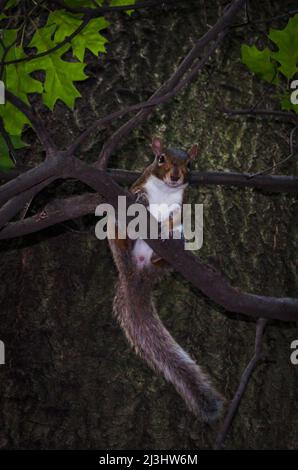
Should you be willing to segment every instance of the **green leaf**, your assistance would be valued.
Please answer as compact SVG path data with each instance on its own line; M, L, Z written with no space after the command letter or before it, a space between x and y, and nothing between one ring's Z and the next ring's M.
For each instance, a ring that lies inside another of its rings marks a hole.
M102 17L99 17L91 20L83 30L76 36L72 39L71 44L73 50L73 54L83 63L86 48L90 50L95 56L98 56L99 52L106 52L105 45L107 39L102 36L99 31L108 27L111 24ZM64 10L57 10L49 15L47 25L55 24L56 30L54 36L54 41L57 43L61 43L65 38L69 36L82 24L82 20L78 18L81 15L71 15Z
M285 94L281 99L281 108L284 110L293 110L297 115L298 113L298 104L293 104L290 99L290 94Z
M7 132L12 135L21 135L23 128L25 124L30 124L28 120L25 115L14 106L8 102L4 105L0 105L0 114L3 118L4 126Z
M19 63L7 65L5 69L5 87L24 102L28 104L28 99L27 95L30 93L42 93L43 89L41 82L31 77L27 62L21 62ZM4 105L0 105L0 114L3 119L5 128L8 133L14 135L20 135L24 126L28 121L24 114L12 105L12 104L8 102ZM18 59L26 56L21 46L15 46L18 30L11 29L9 30L4 30L2 39L4 47L5 46L13 45L6 56L7 61ZM3 48L1 44L0 49L0 57L3 58Z
M80 61L84 61L85 50L86 48L90 50L95 56L98 56L99 52L106 52L105 43L108 41L98 32L111 24L101 17L91 20L81 33L72 40L73 53Z
M0 135L0 169L3 170L8 170L14 167L15 165L11 158L10 157L9 150L5 141L1 134ZM16 150L27 146L27 144L21 140L22 139L18 136L14 136L10 135L10 139L13 146Z
M241 45L241 51L242 61L251 71L259 76L268 82L273 83L278 83L278 78L276 72L276 67L271 60L271 51L267 48L260 50L255 46Z
M24 61L19 63L11 64L6 66L6 74L5 87L25 102L28 103L27 94L32 93L43 93L43 87L41 82L33 78L30 74L30 70L28 66L28 62ZM6 57L8 61L21 58L26 57L21 47L14 46L10 51Z
M27 65L29 71L43 70L45 74L43 101L52 111L58 98L65 103L69 108L73 109L76 98L81 96L74 84L75 81L82 81L89 77L84 72L85 64L77 62L64 61L61 57L70 48L70 44L66 44L61 48L56 51L39 58L31 60ZM36 48L38 53L47 51L57 44L51 39L56 29L56 25L42 27L36 31L29 45Z
M48 17L47 24L46 26L50 26L55 25L54 42L58 43L62 42L67 36L69 36L82 24L81 15L77 15L69 13L64 10L57 10L50 13Z
M4 75L5 87L25 103L29 104L28 95L32 93L42 94L44 104L53 110L57 100L61 100L73 110L76 98L81 96L75 85L75 81L82 81L88 78L84 71L85 65L83 61L87 49L96 56L101 52L105 52L105 45L107 41L100 32L111 24L103 18L93 18L84 29L67 44L48 54L47 52L58 45L75 31L82 23L82 14L71 14L63 10L55 10L49 14L46 25L40 28L35 27L35 31L28 46L36 49L37 53L47 53L43 56L27 61L13 63L5 66ZM25 124L30 124L26 116L9 102L0 106L0 116L2 116L5 129L12 136L21 136ZM19 37L23 37L23 32L15 29L6 30L3 28L1 34L2 42L0 42L0 60L3 59L4 48L10 47L9 51L5 56L5 61L12 61L28 57L19 43ZM66 4L70 6L94 8L103 4L103 0L65 0ZM109 0L111 6L133 4L136 0ZM4 8L13 8L20 4L20 0L9 0ZM72 57L64 56L71 51L80 62L74 61ZM3 152L7 165L9 161L9 155ZM44 72L33 77L32 72ZM5 19L5 15L1 14L0 19Z
M297 68L298 60L298 15L293 16L295 17L290 18L286 27L282 30L277 30L271 29L269 34L269 38L276 44L278 48L278 52L272 52L271 55L280 64L278 68L279 70L286 78L291 79L298 71L298 66Z

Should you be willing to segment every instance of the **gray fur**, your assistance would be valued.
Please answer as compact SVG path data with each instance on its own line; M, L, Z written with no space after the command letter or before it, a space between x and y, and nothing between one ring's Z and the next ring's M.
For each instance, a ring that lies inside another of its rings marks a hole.
M109 240L110 244L119 273L119 278L116 289L116 295L114 301L114 312L130 343L138 354L146 361L153 370L163 375L168 382L172 383L177 391L185 401L187 406L196 416L205 421L211 421L217 418L222 408L223 398L213 387L204 372L176 342L160 321L152 301L151 294L154 283L160 278L163 270L154 266L137 272L130 255L130 250L120 250L114 240Z

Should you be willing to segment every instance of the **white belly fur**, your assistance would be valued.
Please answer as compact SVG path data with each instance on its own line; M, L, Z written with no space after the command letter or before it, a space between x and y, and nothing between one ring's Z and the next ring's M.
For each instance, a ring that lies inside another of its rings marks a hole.
M180 210L182 203L184 190L187 185L186 184L177 188L172 188L165 184L163 181L152 175L147 181L144 186L149 202L149 210L155 218L156 218L161 222L164 220L168 219L170 210ZM138 239L135 243L132 251L132 255L138 269L142 269L150 264L153 251L145 241ZM166 203L167 207L163 206Z

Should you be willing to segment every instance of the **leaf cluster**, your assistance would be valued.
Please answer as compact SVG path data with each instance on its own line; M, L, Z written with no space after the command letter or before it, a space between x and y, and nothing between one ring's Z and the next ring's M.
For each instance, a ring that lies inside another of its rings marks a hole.
M85 69L86 65L85 58L87 49L96 56L105 53L108 40L102 33L112 24L103 17L95 17L86 22L83 14L75 14L63 9L50 10L41 2L32 1L29 9L24 7L19 0L9 0L0 18L1 24L0 43L1 79L4 83L5 88L21 99L24 103L29 104L29 94L36 93L40 95L44 105L52 111L58 99L71 109L75 106L76 99L81 96L76 86L76 82L88 79ZM7 135L5 140L0 134L0 168L9 168L14 166L9 154L9 150L6 140L10 138L11 146L17 149L23 146L21 136L25 125L31 125L23 113L7 101L4 105L0 105L0 113L5 131ZM95 8L103 4L103 0L89 1L66 0L66 6ZM110 6L125 5L132 5L136 0L110 0ZM43 24L39 25L41 15L44 19ZM9 26L14 23L14 27Z
M298 114L298 105L291 102L290 97L291 93L290 84L293 79L297 76L298 70L298 13L290 18L285 28L280 30L271 28L267 37L268 41L268 46L260 50L255 44L251 46L243 44L241 48L241 55L242 61L251 71L262 79L276 86L277 94L280 101L281 108L285 110L292 110Z

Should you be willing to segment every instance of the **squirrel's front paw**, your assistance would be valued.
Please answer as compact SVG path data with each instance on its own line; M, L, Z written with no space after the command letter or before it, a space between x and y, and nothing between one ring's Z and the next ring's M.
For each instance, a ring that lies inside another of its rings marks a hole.
M146 207L148 204L148 199L145 193L141 192L139 192L138 194L137 192L136 201L134 202L145 205Z

